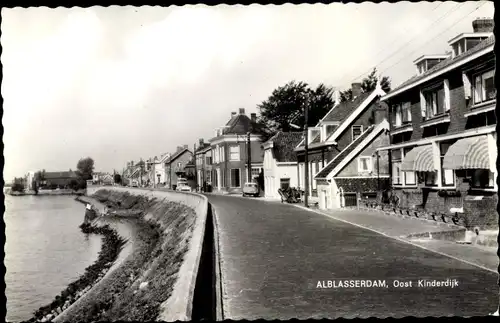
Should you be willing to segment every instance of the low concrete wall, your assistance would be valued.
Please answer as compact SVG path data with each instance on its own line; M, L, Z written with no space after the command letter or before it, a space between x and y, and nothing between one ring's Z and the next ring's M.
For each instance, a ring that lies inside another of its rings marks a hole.
M191 239L189 242L189 249L179 270L177 279L172 294L161 306L162 310L157 320L170 321L186 321L191 320L193 309L193 301L196 282L199 269L206 226L208 207L208 201L205 196L195 193L181 192L163 189L157 190L142 188L136 188L112 186L92 186L87 188L87 195L90 196L100 189L122 192L127 192L133 195L141 195L150 198L166 199L173 202L178 202L194 209L197 216Z

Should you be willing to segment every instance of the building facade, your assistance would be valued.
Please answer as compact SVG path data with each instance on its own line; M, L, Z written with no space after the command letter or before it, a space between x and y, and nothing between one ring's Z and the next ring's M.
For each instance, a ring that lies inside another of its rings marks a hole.
M298 187L297 156L294 149L300 142L303 137L303 132L279 132L263 144L264 152L264 175L265 197L272 198L281 198L277 189L285 189L289 187Z
M210 144L204 142L204 139L199 139L198 147L195 152L196 167L197 175L197 184L200 189L205 192L208 191L208 188L211 184L212 163L211 156L211 152L212 152Z
M172 154L165 162L165 171L166 169L165 178L165 186L169 188L173 189L177 186L177 182L178 178L185 176L185 168L187 164L191 161L193 157L193 153L188 149L188 144L183 146L178 146L176 152Z
M308 131L309 191L309 200L318 203L321 208L335 208L341 206L338 187L329 187L335 185L331 177L342 175L348 186L346 193L354 193L365 190L367 183L371 187L375 187L380 184L380 174L376 173L376 169L370 166L374 161L365 157L362 162L365 168L361 168L361 174L339 173L339 168L335 169L334 175L330 174L334 169L333 165L343 162L350 151L345 149L352 149L360 144L361 140L356 140L364 135L368 136L367 130L373 131L377 125L386 119L387 111L386 105L380 102L380 97L386 94L378 83L375 90L363 93L360 83L353 83L352 87L353 99L341 102L337 102L333 108L325 115L315 127L310 127ZM303 140L295 150L297 152L299 181L298 185L301 189L305 189L305 146ZM382 128L377 128L376 136L383 134ZM384 156L379 156L379 162L384 161ZM363 142L363 148L371 142ZM370 139L375 140L371 134ZM319 191L324 195L320 197ZM355 180L349 179L356 176ZM356 146L352 145L356 141ZM359 148L355 151L359 153ZM388 174L383 174L388 178ZM318 189L318 184L322 185Z
M493 20L483 19L473 21L474 33L463 33L450 40L451 55L426 55L415 61L418 74L393 90L381 99L391 107L390 124L391 144L378 150L389 152L391 164L391 184L399 199L400 207L421 209L432 213L461 216L467 227L489 227L498 225L496 207L497 203L496 162L497 151L496 140L496 88L494 82L495 66Z
M256 114L251 114L251 117L245 116L245 109L240 109L239 114L232 111L230 120L223 127L216 129L215 136L209 140L212 159L212 172L211 176L212 188L214 192L223 193L241 193L245 182L256 180L263 174L263 155L261 130L256 121ZM247 169L248 158L249 159L247 142L250 141L250 160L252 169L251 172L252 178L248 180Z

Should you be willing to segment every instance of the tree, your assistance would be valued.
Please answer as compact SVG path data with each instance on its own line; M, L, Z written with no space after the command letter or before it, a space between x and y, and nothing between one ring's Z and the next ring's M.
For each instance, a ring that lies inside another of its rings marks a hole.
M281 86L274 90L269 98L258 105L260 115L258 120L259 124L265 127L270 134L274 134L278 131L287 132L293 130L292 124L296 125L303 129L304 123L304 109L309 107L308 124L313 126L334 106L333 93L333 89L322 84L318 85L316 89L311 89L307 83L291 81L283 86Z
M121 175L117 173L115 173L114 178L114 182L118 184L121 184Z
M94 161L92 158L88 157L87 158L83 158L78 161L77 166L76 175L77 173L78 178L84 181L92 179L92 175L94 170Z
M361 85L361 89L363 93L371 92L375 89L378 81L377 70L375 67L368 76L362 80ZM386 92L386 93L390 92L391 88L391 82L388 76L384 76L380 81L382 90ZM347 101L352 99L352 89L348 89L340 92L340 98L341 102Z
M24 183L24 179L22 178L14 178L13 184L11 188L12 191L15 192L24 192L25 187Z

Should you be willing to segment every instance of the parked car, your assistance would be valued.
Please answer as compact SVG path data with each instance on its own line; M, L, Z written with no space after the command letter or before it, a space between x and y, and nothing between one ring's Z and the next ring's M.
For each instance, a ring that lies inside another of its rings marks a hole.
M190 192L192 191L191 187L186 184L188 183L181 183L183 182L179 183L178 184L176 188L177 191L185 191Z
M243 196L251 195L255 197L258 197L260 192L259 190L258 183L248 182L244 184L243 191Z
M132 181L131 183L131 187L138 187L139 185L138 186L138 181Z

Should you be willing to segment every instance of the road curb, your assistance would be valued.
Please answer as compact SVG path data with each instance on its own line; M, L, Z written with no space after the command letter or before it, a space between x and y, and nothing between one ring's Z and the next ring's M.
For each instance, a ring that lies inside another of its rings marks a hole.
M389 235L385 233L365 226L342 219L336 217L332 215L322 212L318 210L309 208L300 205L292 204L296 207L318 214L331 218L335 220L343 222L361 228L377 233L384 236L401 242L406 243L425 250L448 257L455 260L471 265L493 273L498 274L498 271L483 266L460 258L441 252L424 247L411 241L406 238L402 238Z
M209 202L209 208L211 209L214 232L214 250L215 280L216 304L216 321L220 321L224 320L223 297L224 293L222 272L221 269L220 244L219 235L219 230L218 223L216 215L215 209Z

